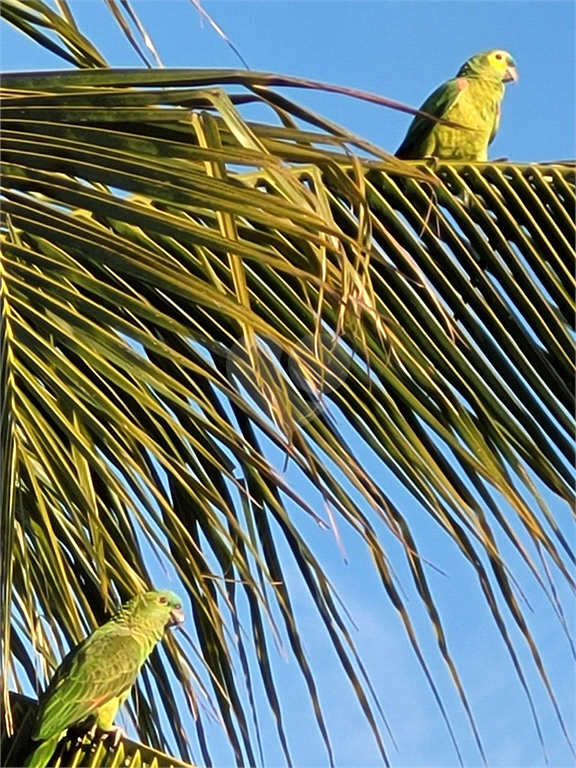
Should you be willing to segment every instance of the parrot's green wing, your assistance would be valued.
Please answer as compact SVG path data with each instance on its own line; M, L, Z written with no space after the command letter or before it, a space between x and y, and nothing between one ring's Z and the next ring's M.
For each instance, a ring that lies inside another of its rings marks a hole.
M419 110L425 112L435 117L443 118L450 109L456 104L462 93L466 90L467 84L465 78L457 77L446 82L438 88L429 96ZM416 114L409 128L406 137L396 152L396 157L403 159L420 158L426 155L425 149L431 133L438 123Z
M69 654L42 698L33 739L47 739L75 724L83 721L112 699L129 690L136 680L139 670L147 655L142 646L126 629L118 627L104 626Z

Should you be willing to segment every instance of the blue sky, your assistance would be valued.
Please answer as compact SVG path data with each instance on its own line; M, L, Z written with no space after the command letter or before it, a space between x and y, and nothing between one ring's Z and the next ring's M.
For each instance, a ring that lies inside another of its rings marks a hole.
M521 80L507 89L500 132L491 149L491 156L529 162L575 157L575 3L556 0L477 2L431 2L416 0L398 2L266 1L222 0L203 4L254 69L287 74L368 90L417 107L436 86L453 75L468 56L488 48L505 48L515 57ZM394 480L385 478L387 490L413 526L423 553L449 577L430 572L430 582L484 742L491 768L539 768L544 762L526 700L470 568L465 568L455 547L422 514L410 497ZM350 531L342 530L349 564L344 564L333 537L295 510L298 524L329 573L359 628L353 635L387 715L400 751L389 750L396 768L449 768L457 764L445 727L399 621L381 589L365 551ZM294 566L286 556L300 627L317 680L334 744L338 768L365 768L381 765L374 743ZM166 67L241 67L236 57L186 0L134 0L133 5L153 39ZM511 552L511 561L533 610L527 612L567 723L574 722L574 667L567 643L546 599ZM411 118L407 115L331 94L291 91L290 96L392 152L399 146ZM323 768L327 761L295 662L277 656L275 668L296 768ZM435 646L435 641L398 553L390 541L392 561L405 590L410 611L458 737L466 768L482 764L463 713ZM81 27L114 66L140 66L140 62L115 25L101 0L70 0ZM566 768L574 763L562 736L549 701L517 632L512 629L536 704L552 768ZM62 68L66 64L3 25L2 70ZM283 764L271 717L263 713L266 768ZM232 765L232 756L217 728L208 726L216 767ZM382 465L366 452L362 461L380 478L385 477ZM548 498L572 541L567 511ZM573 626L574 600L559 583L559 589ZM314 502L316 498L289 470L289 478Z
M521 80L507 89L500 132L492 147L492 157L505 156L518 161L542 161L569 158L575 155L574 122L575 4L561 0L434 1L417 0L349 2L345 1L222 0L203 4L241 52L252 69L290 74L368 90L418 107L435 87L455 74L462 62L478 51L497 47L507 49L516 58ZM138 0L133 4L154 40L166 67L241 67L235 55L206 23L202 26L192 3L185 0ZM392 152L400 144L410 119L408 115L328 94L291 92L298 99ZM72 0L83 29L93 31L97 44L114 66L139 66L141 62L111 21L101 0ZM58 58L5 30L1 63L4 69L61 68Z

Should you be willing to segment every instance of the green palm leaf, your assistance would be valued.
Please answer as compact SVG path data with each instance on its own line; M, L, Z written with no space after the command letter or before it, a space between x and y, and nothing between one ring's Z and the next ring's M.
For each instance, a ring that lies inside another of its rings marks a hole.
M116 768L120 766L130 766L144 768L192 768L194 767L167 754L125 738L121 739L117 745L109 744L99 736L91 739L84 734L71 734L62 740L52 761L55 767L70 766L88 768ZM16 735L8 738L3 730L2 747L3 765L21 765L29 754L29 733L33 725L37 707L36 702L20 694L11 694L11 708L15 723Z
M312 672L301 642L277 542L284 536L387 762L379 721L379 706L359 661L335 593L289 510L288 499L316 519L322 519L289 485L270 458L277 451L321 492L335 536L345 522L363 539L438 700L438 695L374 522L379 517L404 548L407 563L472 726L474 721L442 627L411 526L378 479L369 476L330 415L334 408L456 543L474 571L530 698L508 620L515 622L554 701L540 656L512 587L513 577L497 542L501 529L554 603L555 594L535 553L571 583L571 549L538 492L539 483L572 505L573 281L573 166L494 165L428 167L399 162L271 90L270 85L296 85L285 78L239 71L121 71L99 70L7 75L3 79L3 384L3 578L5 605L3 639L14 687L37 686L36 655L47 678L64 650L94 628L113 604L152 582L149 552L156 552L188 590L200 658L237 761L257 765L248 709L232 665L237 652L251 692L245 644L257 648L259 671L286 755L291 760L267 645L274 634L285 635L303 674L329 755L331 747ZM179 683L203 744L202 677L192 666L192 638L169 638L132 697L141 736L157 750L168 749L167 721L182 760L192 762L175 697ZM269 125L243 119L241 106L254 101L271 109ZM249 624L241 627L244 599L249 607ZM504 498L517 520L501 512Z

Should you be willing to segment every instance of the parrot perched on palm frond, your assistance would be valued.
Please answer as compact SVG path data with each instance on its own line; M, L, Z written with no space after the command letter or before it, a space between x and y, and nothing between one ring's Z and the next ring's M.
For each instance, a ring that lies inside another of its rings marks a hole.
M431 156L442 160L463 161L487 161L487 150L498 129L500 118L500 106L505 90L504 83L518 80L518 75L514 59L505 51L496 49L477 54L464 63L454 79L449 80L433 92L419 109L437 118L441 118L473 130L467 130L438 123L419 115L414 118L402 143L395 154L402 159L417 159Z
M151 591L135 597L120 608L119 612L70 652L61 663L46 690L40 698L38 713L32 739L43 741L25 764L30 768L44 768L50 760L58 743L69 727L89 720L104 731L121 731L112 725L118 710L127 698L143 664L161 639L167 627L183 623L184 617L180 599L171 591Z

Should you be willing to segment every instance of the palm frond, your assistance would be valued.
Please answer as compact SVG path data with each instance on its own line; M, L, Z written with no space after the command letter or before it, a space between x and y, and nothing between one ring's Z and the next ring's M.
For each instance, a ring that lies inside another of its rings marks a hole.
M571 584L572 550L538 492L539 483L573 506L573 231L574 167L497 164L429 166L398 161L271 90L287 79L235 71L98 71L10 75L3 78L3 329L5 401L2 438L13 490L3 505L4 535L12 557L2 557L5 597L14 594L13 613L4 613L3 638L16 688L21 666L34 686L52 670L63 651L103 620L106 609L152 582L151 552L183 583L191 603L195 638L169 640L134 695L141 736L158 750L168 749L168 735L159 724L165 715L182 760L193 762L172 698L176 676L204 744L199 699L204 682L189 660L196 645L238 763L257 764L250 712L232 667L236 653L251 686L243 643L250 642L258 651L259 671L286 755L291 760L266 642L273 636L285 636L301 669L329 755L332 750L313 675L304 652L278 546L279 535L292 553L387 763L376 699L361 666L332 586L294 522L293 504L334 530L349 525L364 542L442 708L404 600L393 578L385 541L375 533L377 519L403 547L413 581L434 626L440 649L476 734L473 716L451 654L412 526L387 494L384 480L370 476L336 424L340 417L457 545L473 570L530 698L509 623L517 624L553 701L553 694L498 541L507 537L554 605L555 595L547 580L548 563ZM283 459L296 467L325 500L325 518L298 496L279 469ZM270 109L275 120L265 124L243 118L242 105L255 102ZM239 604L249 605L248 638L242 638Z
M52 761L55 768L70 766L77 768L115 768L122 766L137 768L195 768L189 764L178 760L167 754L126 738L121 738L116 745L109 738L103 740L100 735L91 738L81 733L71 734L60 742ZM3 727L1 747L3 766L21 766L35 745L29 736L33 725L37 707L37 702L21 694L11 693L11 709L15 720L15 736L9 736Z
M58 12L41 0L7 0L1 4L0 11L2 18L37 43L69 63L82 68L95 68L108 66L105 60L87 37L81 33L76 23L66 0L58 0Z

